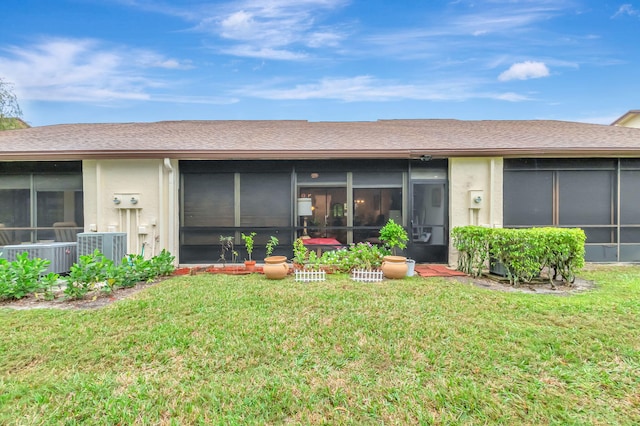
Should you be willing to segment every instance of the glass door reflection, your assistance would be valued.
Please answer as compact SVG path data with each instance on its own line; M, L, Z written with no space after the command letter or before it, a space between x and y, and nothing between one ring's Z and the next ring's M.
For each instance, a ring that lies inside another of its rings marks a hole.
M346 230L347 220L347 212L346 205L347 199L346 188L342 187L300 187L298 194L300 198L311 198L312 202L312 213L310 217L300 217L299 226L306 228L307 234L313 238L334 238L343 244L347 244L347 234Z

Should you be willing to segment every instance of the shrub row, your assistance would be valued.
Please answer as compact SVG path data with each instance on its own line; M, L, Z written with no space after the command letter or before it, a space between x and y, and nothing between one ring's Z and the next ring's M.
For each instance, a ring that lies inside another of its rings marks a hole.
M507 276L511 283L528 282L539 275L544 268L549 268L549 280L553 285L553 279L560 275L565 282L573 282L576 272L584 266L584 246L586 239L584 230L575 228L556 228L496 229L473 226L453 228L452 237L454 246L459 252L458 269L472 276L480 276L488 262L499 262L504 266Z
M17 256L15 261L9 262L4 259L0 259L0 299L19 299L31 294L43 294L45 299L52 299L54 295L54 288L61 285L66 285L64 292L69 299L81 298L91 290L100 289L106 292L110 292L118 288L130 287L139 282L153 280L159 276L172 274L174 257L168 251L164 250L158 255L150 259L145 259L139 255L127 255L120 265L116 265L97 250L93 254L80 256L79 261L72 266L68 276L62 277L54 273L43 275L51 261L42 259L29 259L27 252L23 253Z
M375 245L368 242L360 242L334 250L324 252L319 258L314 251L310 250L304 245L303 240L299 238L294 243L294 253L293 260L294 264L301 265L306 269L317 270L323 267L331 267L337 272L342 272L347 273L354 269L365 269L370 270L380 268L384 257L392 253L388 248Z

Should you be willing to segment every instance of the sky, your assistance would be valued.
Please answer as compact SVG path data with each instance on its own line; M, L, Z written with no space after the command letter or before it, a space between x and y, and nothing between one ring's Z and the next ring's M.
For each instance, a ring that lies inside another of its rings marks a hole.
M160 0L3 0L0 16L0 78L11 83L22 108L24 120L33 126L68 123L145 122L169 120L243 120L374 121L380 119L448 118L466 120L525 120L544 119L610 124L629 110L640 109L640 0L236 0L232 1Z

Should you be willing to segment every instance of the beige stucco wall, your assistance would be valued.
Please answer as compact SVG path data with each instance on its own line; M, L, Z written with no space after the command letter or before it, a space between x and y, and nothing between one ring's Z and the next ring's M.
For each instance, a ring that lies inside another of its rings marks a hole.
M178 250L177 242L178 224L178 161L160 160L84 160L83 165L84 213L85 232L126 232L128 236L128 252L141 254L143 245L146 258L158 253L164 248L177 256ZM113 200L116 193L122 198L120 205L116 205ZM132 196L140 200L134 205L128 203Z
M501 227L503 223L503 160L500 156L490 158L449 158L449 198L450 202L449 223L450 230L458 226L475 225ZM449 264L454 266L457 262L457 254L450 241L449 254ZM481 200L478 204L472 200L479 195Z

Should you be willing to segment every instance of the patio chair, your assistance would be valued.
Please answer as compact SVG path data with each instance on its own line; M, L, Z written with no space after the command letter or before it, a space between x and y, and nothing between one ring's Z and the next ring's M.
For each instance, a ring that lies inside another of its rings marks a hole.
M72 221L68 222L57 222L53 224L57 242L76 242L77 236L77 223Z

